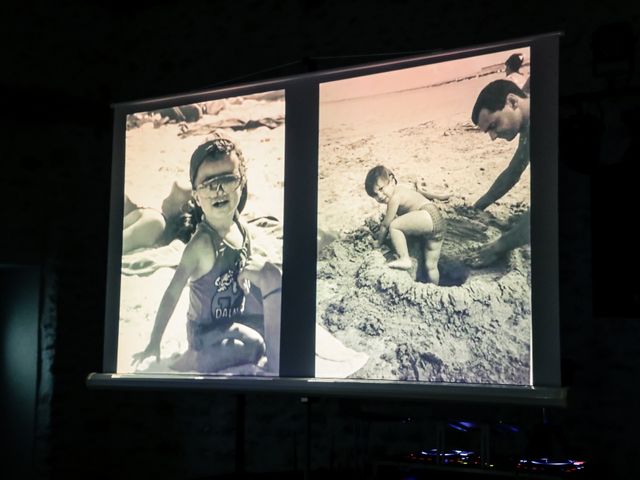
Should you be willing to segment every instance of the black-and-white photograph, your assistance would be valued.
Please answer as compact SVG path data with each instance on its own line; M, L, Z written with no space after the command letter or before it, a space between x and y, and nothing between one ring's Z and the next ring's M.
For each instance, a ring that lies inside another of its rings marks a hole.
M529 105L530 48L515 49L324 83L320 85L316 329L316 377L489 384L531 385L531 299Z
M284 183L285 94L280 90L128 114L126 123L125 188L117 366L118 373L132 372L275 376L279 375Z

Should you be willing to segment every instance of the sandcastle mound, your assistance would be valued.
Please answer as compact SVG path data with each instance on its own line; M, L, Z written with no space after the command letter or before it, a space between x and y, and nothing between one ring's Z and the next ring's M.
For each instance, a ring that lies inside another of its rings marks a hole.
M440 205L447 219L448 228L439 263L441 286L423 283L417 260L410 272L389 269L383 250L375 248L373 232L380 219L367 219L361 227L343 234L319 252L317 295L318 300L317 321L347 346L369 355L369 361L351 378L506 384L529 384L530 366L531 303L530 294L530 247L516 249L490 268L474 270L468 268L464 262L472 249L497 237L508 225L485 212L478 212L466 205ZM409 241L411 254L419 257L420 247L417 241Z

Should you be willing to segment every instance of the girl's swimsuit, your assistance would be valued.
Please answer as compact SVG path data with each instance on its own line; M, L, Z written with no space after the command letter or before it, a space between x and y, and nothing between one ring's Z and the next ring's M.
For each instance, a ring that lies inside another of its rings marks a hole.
M187 331L189 344L192 349L197 350L202 349L201 335L215 329L226 330L234 322L234 318L242 314L245 307L245 295L238 282L238 275L244 267L251 252L250 239L245 227L236 219L236 223L243 237L242 246L238 249L232 247L225 243L218 233L205 222L198 223L197 230L209 236L215 253L214 265L209 272L197 279L190 282L189 305L187 316Z

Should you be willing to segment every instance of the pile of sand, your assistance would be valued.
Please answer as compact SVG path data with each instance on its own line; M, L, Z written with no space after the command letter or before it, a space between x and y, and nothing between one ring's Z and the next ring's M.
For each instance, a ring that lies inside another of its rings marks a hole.
M369 361L351 378L509 384L529 384L531 317L529 255L529 247L517 249L491 268L474 271L465 266L464 261L470 250L500 234L499 223L494 217L460 205L440 205L448 220L449 227L440 262L441 286L416 281L416 267L409 272L390 269L382 252L374 247L374 238L370 228L378 219L369 219L363 226L347 232L320 252L318 275L317 321L351 349L369 354ZM411 247L415 254L419 246L414 243Z

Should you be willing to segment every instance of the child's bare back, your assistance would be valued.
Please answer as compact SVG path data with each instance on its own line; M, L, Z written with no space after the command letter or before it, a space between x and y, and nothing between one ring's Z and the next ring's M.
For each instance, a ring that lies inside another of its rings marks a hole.
M397 201L398 203L397 216L403 215L409 212L421 210L428 202L423 195L415 190L400 185L395 188L394 196L393 194L391 201Z

